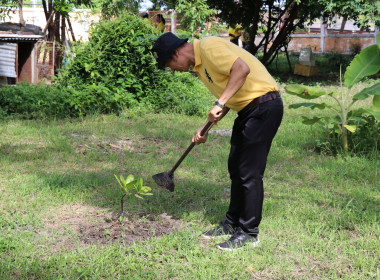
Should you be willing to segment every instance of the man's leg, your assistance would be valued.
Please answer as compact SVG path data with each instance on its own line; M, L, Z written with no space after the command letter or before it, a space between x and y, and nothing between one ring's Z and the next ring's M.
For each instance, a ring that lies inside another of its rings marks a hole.
M231 195L230 206L226 216L228 221L240 227L247 233L256 234L260 233L258 227L262 217L262 208L264 192L262 179L264 174L268 155L272 141L281 122L283 111L282 102L279 97L278 99L257 105L244 116L239 116L235 122L233 134L231 138L231 151L229 161L229 169L232 183L231 186Z

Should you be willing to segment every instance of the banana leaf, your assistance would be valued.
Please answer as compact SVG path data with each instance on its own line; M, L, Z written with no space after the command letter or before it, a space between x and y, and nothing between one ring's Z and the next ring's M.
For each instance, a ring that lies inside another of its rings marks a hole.
M380 112L380 93L376 95L375 95L373 99L373 111L378 112Z
M312 125L320 121L323 118L316 117L310 118L303 116L302 115L303 121L301 122L308 125Z
M344 77L344 83L347 88L350 88L364 77L375 74L380 70L380 49L378 45L371 45L363 50L357 55L355 57L347 68ZM380 32L377 37L378 41L380 38Z
M325 103L296 103L298 104L293 104L289 105L289 108L292 109L296 109L301 107L305 107L313 109L317 108L322 110L323 109L331 107Z
M356 125L344 125L345 128L349 131L353 133L356 131L357 127Z
M363 89L362 91L358 93L353 96L353 100L363 100L373 95L379 96L380 94L380 83L378 83L368 88Z
M326 94L327 93L323 90L313 87L303 85L299 85L293 84L285 87L286 92L292 95L295 95L304 99L314 99Z

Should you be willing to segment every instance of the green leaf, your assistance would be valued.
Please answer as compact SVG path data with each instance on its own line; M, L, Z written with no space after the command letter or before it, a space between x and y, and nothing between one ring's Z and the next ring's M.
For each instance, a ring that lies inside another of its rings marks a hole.
M373 99L373 111L376 112L380 112L380 95L375 95Z
M371 96L372 95L380 95L380 83L378 83L368 88L363 89L362 91L358 93L353 96L353 100L363 100Z
M375 74L379 71L380 67L380 48L376 45L371 45L363 50L357 55L355 57L347 68L344 77L344 81L346 88L350 88L364 77Z
M320 121L322 119L317 117L310 118L303 116L302 115L303 121L301 122L308 125L312 125Z
M305 107L313 109L317 108L319 109L323 109L330 106L325 103L296 103L298 104L293 104L289 105L289 108L292 109L296 109L301 107Z
M142 188L147 192L151 191L153 189L151 187L145 186Z
M358 108L360 109L353 110L348 113L352 113L351 114L352 117L350 119L354 119L353 117L361 117L364 113L368 113L368 110L362 108Z
M302 98L307 99L314 99L326 94L326 92L325 91L318 88L301 85L289 85L285 87L286 92L290 94L295 95Z
M120 175L120 180L122 183L124 187L126 185L126 181L124 177L122 176L124 175Z
M344 125L345 128L349 131L353 133L356 131L357 127L356 125Z
M139 190L141 190L143 186L143 179L141 178L140 177L137 181L137 185Z
M370 111L370 112L376 119L380 121L380 112L378 111Z
M123 185L117 176L114 174L114 176L122 189L123 189Z
M151 190L151 188L146 186L145 186L141 188L140 193L142 194L146 194L150 192Z
M131 174L129 175L128 175L125 181L125 184L127 184L135 180L134 176Z

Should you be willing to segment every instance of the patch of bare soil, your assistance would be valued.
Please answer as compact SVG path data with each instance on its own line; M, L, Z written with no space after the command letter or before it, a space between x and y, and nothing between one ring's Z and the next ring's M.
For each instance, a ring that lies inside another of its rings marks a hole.
M138 139L133 140L127 137L119 139L106 140L100 141L94 134L90 137L80 137L87 143L74 143L74 148L76 152L81 154L85 154L89 151L93 150L102 151L106 154L112 153L116 153L122 155L127 151L137 153L147 153L152 152L147 150L147 148L153 145L160 147L164 145L160 145L161 141L157 139L151 138L147 138L143 137ZM162 149L158 149L159 153L166 154L168 150L160 148ZM81 136L75 136L77 138ZM75 133L71 135L76 135Z
M88 205L76 204L71 205L64 205L58 209L54 209L52 216L45 220L44 227L38 234L45 235L54 245L54 252L73 249L80 245L85 246L91 244L104 244L113 243L128 244L132 242L145 240L154 237L158 237L181 229L185 226L182 221L174 219L165 213L158 215L135 214L132 216L126 216L121 222L119 219L119 213Z
M120 222L117 215L112 219L106 224L84 225L79 229L81 242L88 244L98 243L103 244L111 242L115 242L127 244L131 242L144 240L152 237L156 237L173 232L182 228L182 224L180 221L176 220L164 213L156 217L149 215L133 220L129 219Z

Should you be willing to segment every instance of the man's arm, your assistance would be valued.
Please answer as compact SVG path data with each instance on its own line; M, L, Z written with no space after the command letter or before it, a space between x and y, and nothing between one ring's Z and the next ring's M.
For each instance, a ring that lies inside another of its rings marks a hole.
M204 127L208 122L207 120L205 123L205 124L196 131L192 139L192 143L193 142L197 145L203 143L205 143L207 140L208 134L208 130L202 137L200 134ZM226 107L222 110L219 121L220 120L228 113L230 109ZM213 123L216 125L218 121L217 121Z
M238 90L242 87L246 80L246 79L250 72L249 66L240 58L238 58L231 67L229 79L226 87L218 100L221 105L225 105L231 97L235 95ZM208 121L212 122L216 122L220 120L224 115L221 114L223 109L216 105L209 111Z

